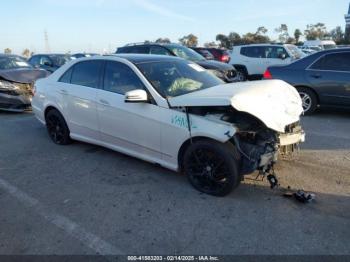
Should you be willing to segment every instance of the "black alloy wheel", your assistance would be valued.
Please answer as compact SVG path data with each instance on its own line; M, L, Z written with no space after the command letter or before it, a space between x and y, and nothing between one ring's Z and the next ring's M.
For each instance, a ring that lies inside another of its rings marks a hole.
M193 187L204 193L216 196L224 196L230 193L232 189L238 186L241 180L238 171L238 159L236 155L235 148L233 147L213 141L200 141L191 145L185 154L183 167L184 171Z
M65 145L70 144L71 140L69 136L69 130L67 125L62 115L56 110L50 110L46 115L46 124L49 136L55 144L61 145Z

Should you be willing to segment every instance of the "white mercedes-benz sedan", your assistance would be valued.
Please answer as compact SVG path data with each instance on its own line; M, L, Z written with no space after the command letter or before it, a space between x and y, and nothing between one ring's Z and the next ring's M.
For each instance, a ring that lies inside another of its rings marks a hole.
M47 127L48 133L54 143L61 145L69 144L72 139L99 145L184 173L195 188L205 193L218 196L226 195L238 186L244 175L258 171L264 175L269 174L277 160L279 151L291 151L306 137L299 123L303 110L301 100L295 88L282 81L273 80L227 84L195 63L174 57L149 55L119 55L117 56L98 56L74 60L65 65L46 78L39 80L35 83L32 107L37 118Z

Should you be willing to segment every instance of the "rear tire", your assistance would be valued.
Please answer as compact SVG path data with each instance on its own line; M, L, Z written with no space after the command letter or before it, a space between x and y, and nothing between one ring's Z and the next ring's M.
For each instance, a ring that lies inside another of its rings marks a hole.
M305 116L306 115L310 115L314 113L316 111L318 103L316 94L310 89L309 88L301 87L299 88L297 88L297 90L302 100L302 104Z
M238 81L244 82L242 81L247 81L248 77L248 75L246 69L242 67L235 67L237 72L237 78L240 80Z
M71 143L72 141L70 137L70 132L65 120L64 119L60 112L55 109L51 109L46 115L45 119L46 121L47 130L50 137L55 144L62 145L67 145Z
M239 155L233 145L228 143L224 144L215 141L207 140L195 141L185 152L183 163L183 169L188 178L191 185L199 191L214 196L226 196L235 188L240 184L241 178L239 174Z

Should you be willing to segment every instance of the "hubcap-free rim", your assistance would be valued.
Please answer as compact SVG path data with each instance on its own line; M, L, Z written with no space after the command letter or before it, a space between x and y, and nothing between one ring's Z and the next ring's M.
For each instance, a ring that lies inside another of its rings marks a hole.
M62 143L64 136L64 129L61 123L61 122L57 116L52 115L48 117L47 122L48 131L50 136L54 142L58 144Z
M302 100L302 105L304 112L305 112L309 111L312 105L312 100L310 96L306 93L302 92L299 92L299 94Z
M192 182L199 188L207 192L212 193L216 192L225 186L229 182L227 177L231 174L229 170L224 159L223 159L217 154L208 150L198 149L193 151L190 157L189 162L190 163L187 167L187 172L192 178Z

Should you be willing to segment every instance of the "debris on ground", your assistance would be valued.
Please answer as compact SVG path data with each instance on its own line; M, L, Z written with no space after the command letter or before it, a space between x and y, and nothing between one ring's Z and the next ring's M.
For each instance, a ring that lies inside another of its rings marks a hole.
M290 189L290 187L288 187L288 189L289 191L284 193L283 196L285 197L294 198L298 201L302 203L309 203L315 200L316 195L312 193L303 191L304 190L297 190L297 191L293 193Z

